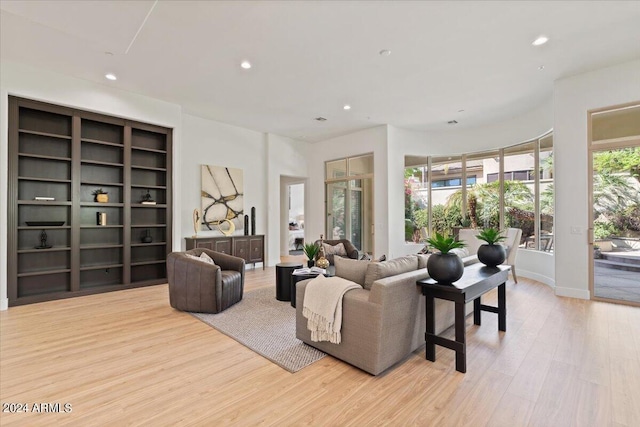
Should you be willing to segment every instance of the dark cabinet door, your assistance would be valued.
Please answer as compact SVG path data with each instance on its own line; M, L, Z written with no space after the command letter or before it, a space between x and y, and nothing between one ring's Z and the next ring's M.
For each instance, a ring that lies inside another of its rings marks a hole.
M248 261L251 262L262 262L264 258L264 236L259 236L261 237L250 238L249 247L250 245L250 255Z
M245 260L246 263L250 261L249 257L250 251L249 238L234 238L234 255Z
M232 242L230 238L228 239L217 239L213 242L215 242L215 246L213 250L219 252L231 255L233 254L232 249Z

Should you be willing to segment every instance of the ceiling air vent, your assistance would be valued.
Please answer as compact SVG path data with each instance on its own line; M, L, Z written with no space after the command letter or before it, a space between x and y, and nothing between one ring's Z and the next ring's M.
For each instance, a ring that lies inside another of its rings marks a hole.
M453 125L459 123L455 120L451 120L447 122L449 125Z
M315 120L318 121L326 121L327 119L323 117L316 117Z

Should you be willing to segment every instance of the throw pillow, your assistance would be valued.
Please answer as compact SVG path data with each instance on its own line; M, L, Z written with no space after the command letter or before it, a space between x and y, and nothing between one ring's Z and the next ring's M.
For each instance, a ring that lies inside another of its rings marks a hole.
M418 269L421 269L426 268L429 256L431 255L429 254L417 254L418 262Z
M348 258L336 257L334 258L335 266L335 275L337 276L356 283L362 286L365 281L365 276L367 271L367 267L370 263L370 261L362 260L356 260Z
M334 246L328 244L323 242L322 245L324 249L325 253L325 257L327 255L332 255L347 256L347 253L343 243L340 243Z
M191 254L185 254L185 256L191 259L197 260L197 261L209 264L216 265L213 261L209 256L202 252L201 256L195 256Z
M368 290L370 290L374 282L380 279L416 270L418 269L418 258L415 256L406 256L383 262L373 262L368 264L363 287Z
M204 252L202 252L199 258L204 261L213 265L215 265L215 263L211 257L207 254Z

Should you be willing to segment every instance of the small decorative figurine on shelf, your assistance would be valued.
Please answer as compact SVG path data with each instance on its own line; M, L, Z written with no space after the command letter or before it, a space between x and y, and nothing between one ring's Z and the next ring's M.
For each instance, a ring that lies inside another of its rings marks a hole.
M34 247L37 249L48 249L52 247L52 246L47 244L47 241L48 237L46 231L43 229L40 234L40 238L41 244L42 245Z
M109 199L108 196L108 192L103 191L102 187L93 191L92 194L93 195L96 202L103 203L107 203Z
M153 200L149 189L147 189L147 193L142 196L142 201L140 202L144 205L155 205L156 203L157 202Z
M148 229L146 229L141 239L141 242L144 243L152 243L153 241L152 234L151 236L151 231Z

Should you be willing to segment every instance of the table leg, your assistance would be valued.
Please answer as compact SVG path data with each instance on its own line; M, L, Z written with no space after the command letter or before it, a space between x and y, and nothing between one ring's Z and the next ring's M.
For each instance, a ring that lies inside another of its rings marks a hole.
M474 300L474 324L477 325L481 325L481 296L480 296Z
M504 283L498 286L498 326L500 331L506 331L506 284Z
M456 370L463 373L466 373L466 349L465 326L465 315L464 311L465 305L463 302L455 302L455 341L461 344L462 348L460 351L456 351Z
M432 337L435 332L435 310L434 297L426 296L426 331L425 335L426 347L426 359L430 361L436 361L435 352L435 344L433 341Z

